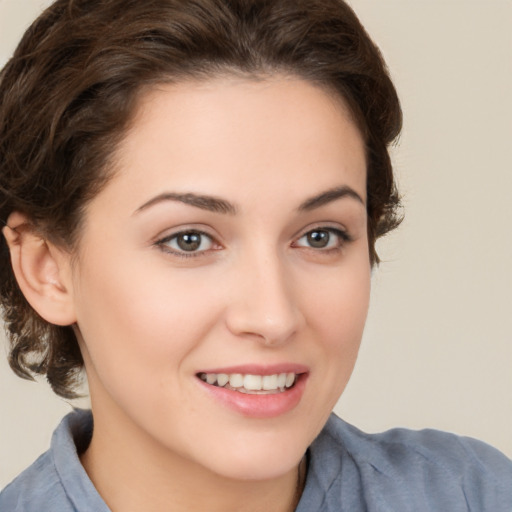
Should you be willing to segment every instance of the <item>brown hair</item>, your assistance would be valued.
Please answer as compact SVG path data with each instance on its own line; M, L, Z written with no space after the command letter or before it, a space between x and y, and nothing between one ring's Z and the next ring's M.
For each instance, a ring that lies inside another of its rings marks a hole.
M374 240L397 226L399 203L387 148L400 132L402 119L399 101L380 53L349 6L340 0L57 0L28 29L14 54L0 74L0 220L4 225L11 211L23 212L44 236L71 249L77 242L84 204L100 190L108 178L108 162L126 130L140 91L155 83L207 78L217 74L234 73L258 77L281 72L333 89L346 102L360 128L367 147L368 231L371 263L378 263ZM11 346L10 365L17 374L28 379L34 374L45 374L54 391L63 397L72 397L83 362L72 328L51 325L38 316L24 298L13 275L6 241L0 240L0 300Z

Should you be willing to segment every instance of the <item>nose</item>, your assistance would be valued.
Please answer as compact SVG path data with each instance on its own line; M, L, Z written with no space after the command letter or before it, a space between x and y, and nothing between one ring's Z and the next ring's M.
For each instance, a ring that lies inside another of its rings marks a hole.
M298 303L298 294L290 272L286 265L277 254L271 257L259 258L253 257L245 265L241 265L238 272L234 273L233 283L231 283L231 293L226 313L226 321L228 329L237 336L256 339L266 345L271 346L281 345L291 340L304 323L304 318Z

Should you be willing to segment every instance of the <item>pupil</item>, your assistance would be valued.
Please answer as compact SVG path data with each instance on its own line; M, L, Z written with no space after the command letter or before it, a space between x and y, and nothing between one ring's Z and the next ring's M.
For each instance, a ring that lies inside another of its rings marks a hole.
M330 236L327 231L314 231L308 234L308 243L313 247L318 248L322 248L326 247L329 241Z
M177 241L178 245L182 250L187 251L193 251L199 248L201 241L201 235L197 233L186 233L188 234L183 234L178 237Z

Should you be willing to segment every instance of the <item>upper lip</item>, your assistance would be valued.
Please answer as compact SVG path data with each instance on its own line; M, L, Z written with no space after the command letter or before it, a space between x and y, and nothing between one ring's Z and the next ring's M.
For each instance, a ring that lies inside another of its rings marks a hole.
M197 374L240 374L261 375L261 376L285 373L291 373L300 374L309 372L309 368L305 365L294 363L280 363L271 365L249 364L235 365L227 367L219 367L200 370Z

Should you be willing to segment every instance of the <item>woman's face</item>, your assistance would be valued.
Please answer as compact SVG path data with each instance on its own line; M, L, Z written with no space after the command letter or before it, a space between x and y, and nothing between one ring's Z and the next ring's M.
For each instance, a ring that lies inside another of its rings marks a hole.
M370 272L366 226L366 167L363 140L342 103L322 90L300 80L277 78L261 81L226 78L204 82L163 85L144 96L137 115L116 157L118 173L88 206L77 260L72 268L73 298L81 347L85 358L97 435L111 435L123 446L147 446L145 453L188 463L230 478L273 478L293 468L322 428L348 380L355 363L369 302Z

